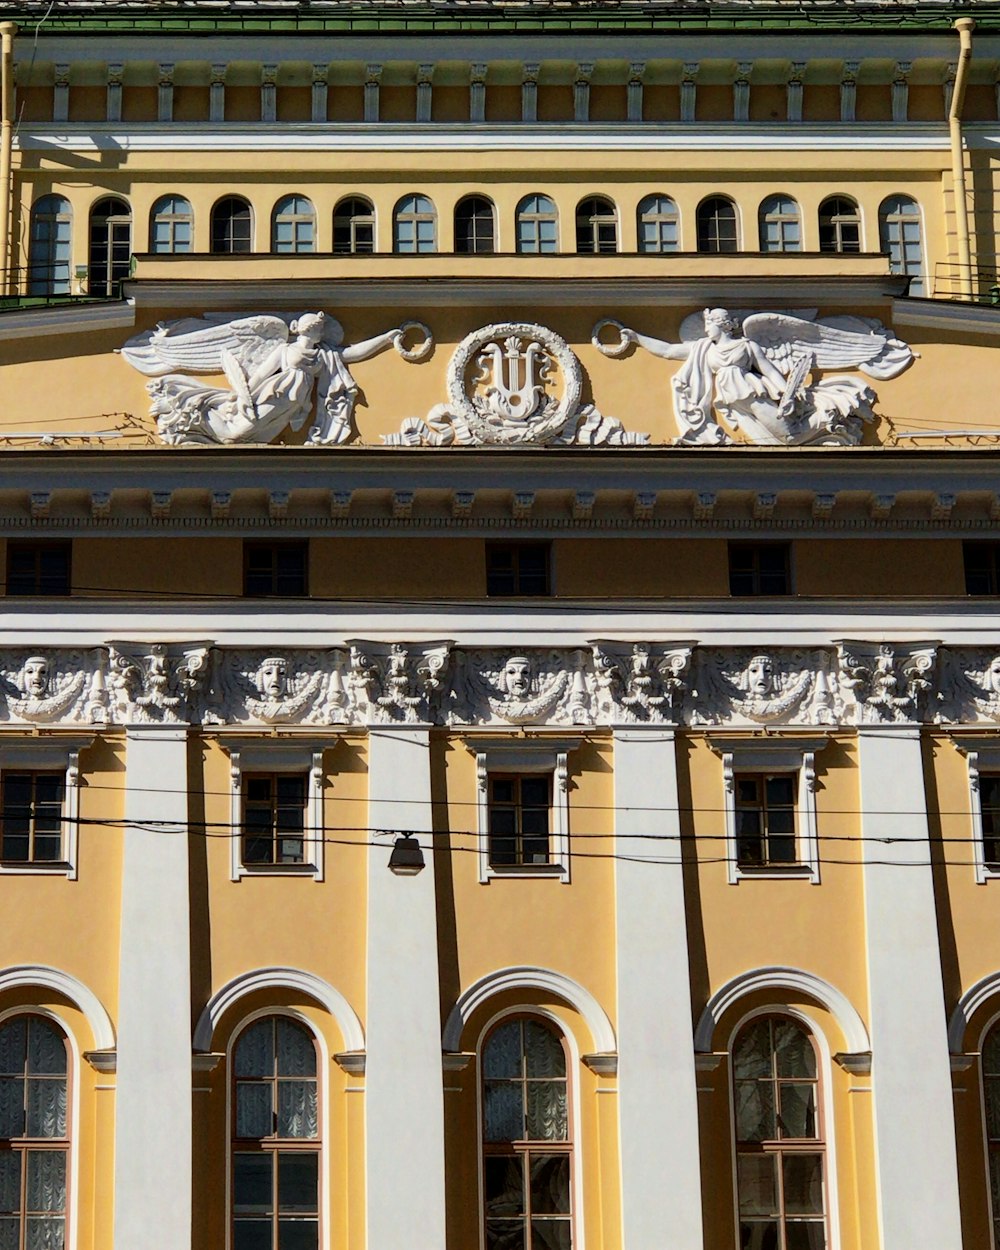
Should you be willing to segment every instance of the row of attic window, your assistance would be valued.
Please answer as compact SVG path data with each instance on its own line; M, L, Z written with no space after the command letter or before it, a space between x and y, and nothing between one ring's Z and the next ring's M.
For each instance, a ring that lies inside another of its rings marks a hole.
M41 295L70 293L72 210L67 198L48 194L34 204L31 217L30 294ZM114 295L119 282L128 277L134 248L132 210L125 199L108 195L95 202L90 213L88 288L91 295ZM922 294L924 270L920 205L911 197L895 193L883 200L879 210L879 249L889 255L893 272L910 276L912 294ZM276 201L271 214L270 252L280 254L307 254L317 252L317 214L311 199L291 193ZM575 213L575 251L579 254L619 253L622 249L621 213L612 198L594 194L581 199ZM399 254L430 254L438 251L438 215L431 198L414 192L398 199L393 211L393 251ZM803 251L803 221L799 203L787 194L772 194L762 201L757 210L759 251L766 253L795 253ZM153 254L182 254L194 251L194 212L188 199L170 193L155 201L150 217L148 248ZM705 253L731 253L746 249L736 203L727 196L715 195L704 198L696 209L697 251ZM523 255L559 252L559 215L554 199L544 194L530 194L516 208L515 251ZM254 251L254 209L245 197L224 196L210 210L209 250L216 254L246 254ZM454 246L457 253L490 254L499 251L497 209L488 196L468 195L454 209ZM843 194L824 199L818 213L819 251L835 253L860 253L864 247L862 219L857 201ZM651 194L637 206L637 251L648 254L680 251L680 213L676 202L665 194ZM348 196L335 205L332 250L335 254L372 254L376 251L375 206L366 197Z

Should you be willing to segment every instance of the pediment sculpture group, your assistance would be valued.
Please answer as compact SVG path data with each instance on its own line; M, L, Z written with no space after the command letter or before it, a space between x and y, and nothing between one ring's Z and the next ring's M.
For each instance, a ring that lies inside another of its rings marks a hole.
M987 648L947 648L934 643L841 642L829 647L760 649L663 642L597 640L572 648L464 648L450 641L385 643L353 640L328 648L287 648L279 652L219 647L207 642L112 643L91 649L0 650L0 721L9 725L199 724L205 726L314 726L392 724L535 726L641 725L818 726L919 723L1000 725L1000 654Z
M677 444L715 446L733 443L735 434L758 445L857 445L873 416L877 393L862 378L836 371L850 369L877 380L894 378L911 364L916 354L879 321L861 316L818 316L817 308L780 312L711 308L684 318L678 342L668 342L604 317L593 326L592 347L607 357L623 357L637 348L682 364L670 381ZM422 322L411 320L355 344L347 344L341 322L321 310L292 314L212 314L165 323L130 339L120 354L145 376L160 439L168 445L267 444L287 432L306 429L305 446L322 448L358 440L354 412L362 394L350 368L392 347L411 364L426 360L434 350L433 334ZM477 328L459 343L447 368L446 398L423 416L406 416L398 433L383 436L383 442L396 446L601 445L646 444L650 439L584 400L582 363L564 339L550 328L530 321L504 321ZM197 375L224 375L228 387L199 381Z

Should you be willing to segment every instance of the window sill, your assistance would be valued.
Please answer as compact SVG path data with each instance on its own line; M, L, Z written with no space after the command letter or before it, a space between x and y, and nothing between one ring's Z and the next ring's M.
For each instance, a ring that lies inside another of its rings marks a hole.
M564 881L569 879L568 868L560 863L555 862L546 864L506 865L488 865L486 871L486 879L483 884L488 884L491 879L517 878L554 879Z
M750 865L736 865L736 884L740 880L770 879L774 880L789 879L814 880L816 875L815 870L809 863L796 863L784 865L777 864L756 866Z
M30 875L53 876L69 876L72 871L72 865L65 861L37 862L27 862L23 863L10 861L12 862L0 862L0 875Z
M243 865L239 867L237 880L246 877L262 877L266 876L281 877L296 877L317 878L318 870L314 864L262 864L260 865Z

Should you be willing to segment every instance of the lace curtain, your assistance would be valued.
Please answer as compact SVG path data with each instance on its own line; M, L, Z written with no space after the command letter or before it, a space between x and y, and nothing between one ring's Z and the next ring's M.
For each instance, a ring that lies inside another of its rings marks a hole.
M236 1081L236 1137L243 1140L269 1138L315 1138L319 1134L315 1043L307 1030L293 1021L273 1017L253 1023L241 1036L237 1044L234 1067Z

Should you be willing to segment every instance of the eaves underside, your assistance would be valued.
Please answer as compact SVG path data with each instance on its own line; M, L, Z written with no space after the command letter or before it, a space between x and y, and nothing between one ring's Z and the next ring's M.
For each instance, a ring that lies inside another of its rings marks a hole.
M441 34L495 31L510 33L606 32L727 30L764 31L868 30L882 32L907 28L925 32L947 29L958 15L971 12L982 26L1000 27L1000 4L992 0L289 0L267 3L248 0L105 0L26 0L17 4L0 4L0 19L10 19L29 26L43 21L46 31L155 33L169 30L196 33L330 31Z

